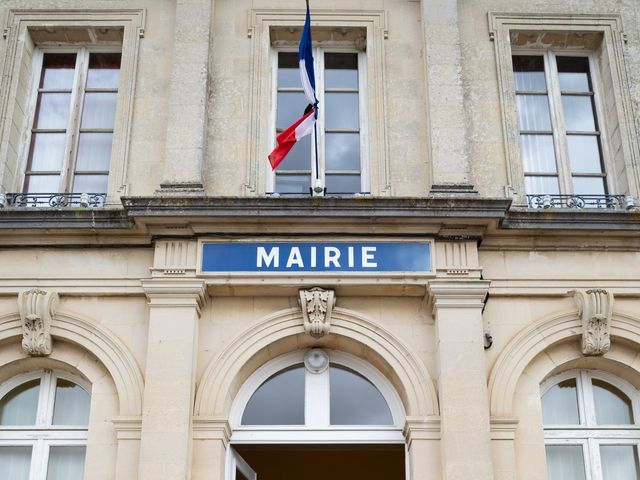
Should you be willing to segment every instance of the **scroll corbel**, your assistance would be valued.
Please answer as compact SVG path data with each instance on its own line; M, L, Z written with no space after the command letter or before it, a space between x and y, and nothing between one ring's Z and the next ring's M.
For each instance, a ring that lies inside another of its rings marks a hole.
M315 338L320 338L328 333L331 325L331 316L332 310L335 304L334 290L327 290L317 287L311 289L299 291L300 301L303 316L305 332Z
M58 301L58 294L54 292L47 292L36 288L19 293L18 299L19 311L22 323L23 338L22 341L22 348L24 352L32 356L42 356L51 354L52 350L52 340L50 332L52 319L54 316Z
M578 308L578 314L581 318L582 322L582 344L581 346L583 355L602 355L608 352L610 348L610 332L614 298L613 293L603 289L592 289L588 290L578 290L573 292L573 296Z

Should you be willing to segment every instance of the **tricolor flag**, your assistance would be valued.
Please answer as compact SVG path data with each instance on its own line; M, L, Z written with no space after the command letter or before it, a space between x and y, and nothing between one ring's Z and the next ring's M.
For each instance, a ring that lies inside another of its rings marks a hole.
M307 2L306 18L303 31L299 45L299 64L301 80L305 96L309 104L305 110L304 115L293 124L276 136L277 145L272 152L271 152L268 157L273 170L278 166L293 147L295 143L305 136L311 134L317 118L317 99L315 93L315 83L314 64L312 52L312 46L309 3Z

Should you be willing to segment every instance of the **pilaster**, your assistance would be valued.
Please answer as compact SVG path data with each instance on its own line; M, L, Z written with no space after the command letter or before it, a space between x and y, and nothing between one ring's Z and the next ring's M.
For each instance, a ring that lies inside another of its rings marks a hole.
M192 439L192 421L195 387L195 378L198 338L198 322L201 310L207 299L206 287L203 281L190 278L155 278L143 281L143 288L148 298L149 312L149 325L143 406L139 476L140 480L162 479L167 480L182 480L190 478Z
M466 479L487 480L493 478L490 443L489 407L484 348L482 312L490 282L466 276L462 278L437 278L429 282L428 294L436 324L436 347L438 363L438 385L441 420L441 448L442 478L448 480L459 480Z

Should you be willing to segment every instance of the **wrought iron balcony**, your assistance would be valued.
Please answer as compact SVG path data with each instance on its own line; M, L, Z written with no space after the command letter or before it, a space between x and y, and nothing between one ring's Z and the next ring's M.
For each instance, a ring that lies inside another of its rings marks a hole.
M530 208L548 209L551 208L576 209L604 209L627 210L635 207L634 199L630 196L620 195L560 195L537 194L533 195L527 195L527 203Z
M106 200L106 193L8 193L4 194L0 194L0 208L5 207L32 207L65 208L98 208L103 207Z

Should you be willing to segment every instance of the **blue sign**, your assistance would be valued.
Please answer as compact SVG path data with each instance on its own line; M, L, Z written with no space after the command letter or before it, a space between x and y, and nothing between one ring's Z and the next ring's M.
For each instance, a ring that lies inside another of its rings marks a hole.
M412 272L429 273L431 269L431 244L427 242L210 242L203 244L202 267L203 273L231 272Z

